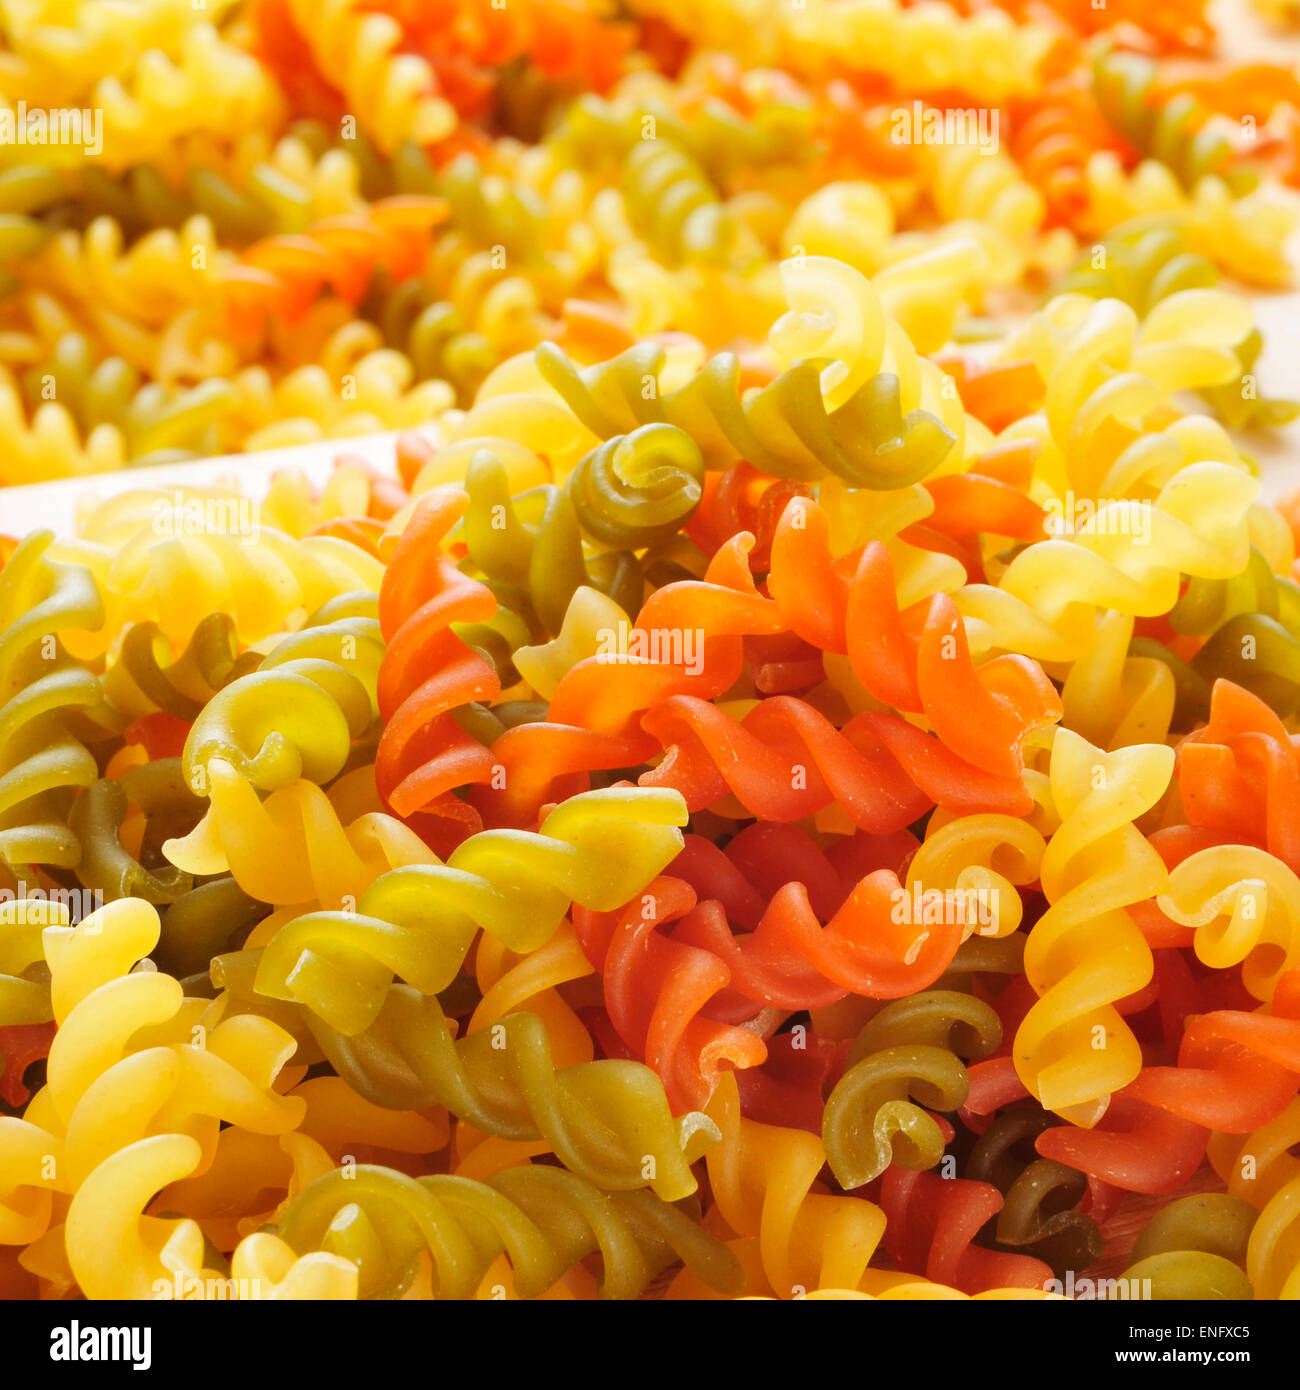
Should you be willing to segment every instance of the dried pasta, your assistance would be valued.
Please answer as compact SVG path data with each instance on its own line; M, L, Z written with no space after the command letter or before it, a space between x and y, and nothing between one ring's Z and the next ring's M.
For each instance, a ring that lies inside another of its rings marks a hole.
M43 1300L498 1301L652 1300L981 1301L981 1327L1047 1299L1296 1300L1300 1274L1300 497L1273 503L1274 457L1295 461L1294 417L1245 286L1285 288L1300 171L1300 82L1284 62L1240 62L1202 0L508 0L12 0L0 6L0 994L0 1297ZM28 528L76 483L75 520Z

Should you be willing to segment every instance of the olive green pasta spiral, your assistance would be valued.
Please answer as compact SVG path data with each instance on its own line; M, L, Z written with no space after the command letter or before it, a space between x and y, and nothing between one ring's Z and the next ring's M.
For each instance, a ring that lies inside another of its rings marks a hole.
M1261 614L1277 621L1293 635L1300 635L1300 585L1290 578L1275 574L1259 548L1251 547L1249 561L1242 573L1229 580L1214 580L1198 577L1190 578L1184 591L1170 613L1170 625L1179 633L1201 637L1207 637L1233 617L1246 614Z
M523 183L507 180L488 180L478 161L464 153L449 163L438 175L435 191L448 202L453 226L477 245L484 247L500 246L511 263L525 263L538 259L546 210L539 197Z
M735 262L739 238L738 228L704 169L693 157L667 139L657 138L636 143L623 160L622 192L633 230L670 264L697 261Z
M724 468L743 458L768 475L812 482L830 472L857 488L894 489L923 479L950 452L955 436L935 417L921 408L902 413L899 378L883 372L870 378L841 405L828 413L820 390L823 361L805 360L741 398L739 360L731 353L715 354L688 383L669 393L657 387L667 356L657 344L641 344L604 363L582 369L553 344L541 344L535 353L539 370L582 423L604 440L628 433L647 423L667 423L693 438L708 468Z
M398 194L435 194L437 175L423 150L408 143L395 150L391 161L381 157L362 130L344 142L318 120L296 120L271 144L262 131L239 133L213 150L198 139L186 141L167 167L140 163L116 177L91 164L78 177L76 215L85 218L107 213L134 235L155 227L178 227L196 213L209 219L224 245L244 245L271 235L300 232L317 219L361 207L362 203Z
M56 343L47 359L29 368L23 375L23 390L28 410L33 413L52 401L66 413L83 439L100 427L111 426L121 434L124 459L140 467L221 452L220 421L236 407L236 389L228 379L216 378L187 387L166 387L156 382L146 382L137 370L118 355L96 361L91 343L80 334L66 334Z
M279 1233L296 1251L326 1250L352 1260L361 1272L361 1297L397 1297L411 1284L420 1254L431 1256L437 1296L442 1299L471 1299L493 1263L503 1253L509 1260L518 1297L539 1297L580 1260L597 1253L603 1258L602 1297L636 1298L660 1270L681 1259L712 1288L737 1293L741 1283L739 1267L728 1250L679 1209L646 1193L609 1196L571 1174L537 1164L506 1170L484 1183L445 1174L415 1179L390 1169L362 1164L348 1177L339 1170L316 1180L293 1200L280 1218Z
M1289 399L1273 399L1260 396L1255 371L1256 363L1263 349L1263 338L1258 329L1252 329L1245 339L1234 347L1242 372L1240 379L1215 387L1204 388L1199 394L1231 429L1270 428L1289 423L1300 416L1300 401Z
M1216 679L1229 679L1251 691L1286 716L1300 703L1300 587L1288 577L1274 574L1262 552L1252 546L1248 566L1232 580L1191 579L1170 615L1171 626L1179 632L1207 639L1189 663L1183 663L1158 644L1150 644L1150 653L1170 666L1176 680L1175 718L1181 726L1208 716L1210 691ZM1148 648L1136 638L1130 650Z
M162 914L160 941L154 955L159 968L180 978L188 994L206 995L212 992L210 981L211 962L223 951L240 944L247 932L270 910L243 891L232 877L226 876L198 885L172 902Z
M421 275L395 283L380 269L360 307L361 316L379 326L385 343L410 359L416 380L444 380L451 384L462 404L469 404L483 378L500 362L531 347L552 328L542 306L557 310L572 281L580 276L565 244L566 225L525 182L484 171L470 156L461 156L435 177L426 192L440 192L450 208L449 228L437 241ZM407 185L425 182L413 175L400 181Z
M688 434L670 425L652 424L604 442L584 458L572 472L566 485L584 532L603 544L639 549L671 539L694 512L702 494L704 463L700 451Z
M384 647L372 595L344 595L318 612L303 630L281 639L264 658L258 669L227 684L209 700L192 724L183 755L186 782L199 794L207 793L209 764L218 757L263 791L289 786L301 776L319 784L330 781L346 768L357 741L377 725L376 684Z
M465 484L469 499L462 527L473 572L491 588L501 607L521 620L528 640L543 640L557 635L576 589L591 586L612 597L632 618L639 611L644 587L640 568L630 550L618 548L598 555L587 555L583 542L580 515L593 511L586 494L595 490L590 482L562 489L549 484L513 495L507 470L491 450L478 450L471 459ZM461 629L462 637L474 641L472 632Z
M1048 1262L1059 1277L1088 1268L1101 1256L1103 1244L1100 1231L1092 1218L1075 1209L1088 1190L1085 1175L1056 1161L1038 1157L1033 1144L1038 1135L1055 1123L1055 1117L1033 1104L1020 1104L1001 1109L975 1143L967 1162L964 1176L993 1184L1004 1194L1004 1205L986 1233L998 1248L1031 1255Z
M301 231L309 222L309 215L304 215L295 189L279 188L260 170L254 171L248 188L242 188L216 168L191 169L180 188L156 165L140 164L115 177L103 168L90 166L81 174L75 207L80 219L109 215L133 236L157 227L179 228L191 215L207 216L224 245L246 244L278 232Z
M507 730L525 723L545 721L548 708L546 700L522 699L503 702L490 707L479 702L457 710L455 716L459 725L485 746L489 746ZM504 648L499 652L493 649L488 652L503 680L518 678L519 673L513 669L508 648ZM466 635L468 629L461 629L462 635Z
M752 169L772 164L807 161L814 146L814 112L805 98L802 102L793 92L770 92L751 115L743 115L720 98L707 103L684 119L672 106L673 88L664 90L624 89L607 98L587 92L571 103L546 143L576 168L619 166L631 150L648 141L647 131L693 158L712 179L724 179L737 168Z
M1119 298L1142 316L1167 296L1187 289L1216 287L1221 277L1213 262L1188 248L1185 233L1171 222L1148 223L1144 221L1121 227L1082 252L1076 262L1052 288L1051 295L1074 292L1097 298Z
M1152 1217L1134 1243L1125 1279L1151 1282L1150 1297L1156 1301L1201 1300L1245 1301L1255 1297L1251 1284L1243 1270L1250 1236L1257 1217L1256 1209L1244 1200L1221 1193L1208 1193L1175 1200Z
M1175 632L1184 632L1191 637L1206 637L1239 613L1261 613L1280 621L1288 632L1300 630L1300 584L1273 572L1266 558L1255 546L1250 547L1250 561L1242 572L1229 580L1210 580L1198 577L1190 578L1182 595L1169 612L1169 623Z
M1206 257L1189 249L1185 232L1169 220L1142 219L1128 226L1123 226L1081 254L1073 268L1053 287L1052 294L1076 292L1095 298L1119 297L1142 317L1163 300L1183 290L1216 287L1220 278L1217 267ZM1202 389L1198 392L1218 417L1232 428L1269 427L1287 423L1300 413L1300 402L1261 398L1253 371L1264 344L1258 329L1253 329L1234 349L1242 371L1241 379Z
M136 623L126 630L119 653L104 676L105 696L114 707L135 718L160 710L183 720L193 720L218 690L258 667L261 657L255 652L239 653L233 621L227 613L213 613L201 620L181 655L171 662L164 661L170 647L160 628L153 622Z
M58 634L67 631L95 631L104 621L103 603L90 573L80 566L51 563L46 554L54 538L49 532L34 532L21 543L0 574L0 761L0 860L10 866L43 865L71 868L81 855L78 839L67 823L71 792L94 784L99 775L95 758L69 728L70 716L101 705L100 683L91 672L68 656Z
M689 1194L697 1185L689 1167L719 1132L699 1111L673 1118L659 1077L642 1063L609 1058L556 1069L545 1023L533 1013L511 1012L490 1027L455 1040L439 1000L395 984L372 1027L358 1037L347 1037L311 1019L307 1023L322 1053L352 1087L368 1099L392 1109L417 1109L437 1104L484 1133L515 1141L544 1140L567 1169L607 1190L628 1191L647 1186L673 1201Z
M1279 620L1258 612L1235 615L1217 629L1197 653L1191 664L1195 672L1211 686L1216 679L1228 679L1247 688L1283 715L1289 715L1300 703L1300 642Z
M437 296L426 283L411 279L393 288L380 302L362 307L377 321L387 345L403 352L413 365L416 380L444 380L454 387L459 402L469 404L482 381L502 358L489 337L476 327L463 308L451 300Z
M82 854L75 871L83 886L101 893L107 902L131 896L158 905L174 902L193 887L192 876L167 863L161 856L162 840L191 830L202 814L204 803L189 790L182 776L180 758L158 759L130 771L119 781L101 779L85 790L74 805L68 826L81 842ZM130 803L138 806L148 819L148 831L142 853L154 861L149 867L123 845L120 833Z
M1023 932L1015 932L1003 937L973 935L959 946L948 968L940 978L939 987L968 993L975 977L986 974L1005 977L1019 975L1023 969L1024 946L1026 938Z
M1222 177L1236 195L1247 193L1258 181L1258 175L1250 170L1230 167L1235 152L1225 136L1205 125L1207 113L1193 97L1183 94L1161 101L1155 99L1156 68L1150 61L1132 54L1112 53L1099 56L1093 68L1093 92L1108 122L1147 157L1161 162L1172 171L1184 188L1191 192L1204 177Z
M961 1059L985 1056L1001 1042L1001 1025L994 1010L975 997L950 990L929 990L885 1006L861 1031L849 1055L846 1071L827 1100L823 1120L823 1139L832 1172L845 1189L855 1188L873 1180L893 1162L915 1170L932 1168L942 1156L945 1141L939 1126L924 1108L953 1112L964 1102L970 1083Z
M453 981L480 930L485 930L516 952L533 951L550 939L573 901L604 912L623 905L680 851L685 808L679 794L648 789L610 788L574 796L551 811L538 831L488 830L470 837L442 864L406 865L378 876L361 896L355 912L323 911L305 914L282 926L264 949L256 978L257 991L269 997L302 1002L334 1029L351 1037L375 1022L395 975L430 996L439 993Z
M1026 1166L1004 1195L1004 1205L995 1227L998 1245L1040 1258L1061 1274L1087 1268L1100 1257L1103 1245L1101 1233L1090 1217L1072 1208L1087 1192L1086 1176L1054 1160L1041 1158Z

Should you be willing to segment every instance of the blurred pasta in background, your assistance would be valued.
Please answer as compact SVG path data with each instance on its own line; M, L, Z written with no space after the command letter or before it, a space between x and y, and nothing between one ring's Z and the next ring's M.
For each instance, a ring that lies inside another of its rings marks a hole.
M1119 1279L1131 1299L1298 1299L1300 1277L1300 498L1263 500L1259 453L1297 450L1255 299L1291 285L1288 243L1300 220L1300 50L1263 63L1229 59L1204 1L946 0L215 0L0 0L0 1296L12 1299L1040 1299ZM25 532L6 487L84 484L75 528ZM284 468L273 449L327 448L327 481ZM193 461L256 455L239 488ZM1259 0L1259 16L1285 30L1295 7Z

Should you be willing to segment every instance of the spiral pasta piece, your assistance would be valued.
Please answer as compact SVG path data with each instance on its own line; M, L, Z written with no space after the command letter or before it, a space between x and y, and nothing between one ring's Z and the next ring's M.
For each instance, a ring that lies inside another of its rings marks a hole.
M1288 819L1281 810L1299 770L1295 746L1283 720L1259 697L1226 679L1214 683L1206 706L1207 723L1187 737L1180 753L1180 783L1188 823L1233 843L1259 845L1292 870L1300 863L1300 844L1295 843Z
M1169 875L1167 894L1161 899L1162 910L1175 921L1194 928L1196 953L1211 963L1242 964L1242 981L1256 999L1271 1000L1281 977L1295 965L1296 877L1287 866L1263 851L1249 846L1225 845L1199 851L1180 862Z
M50 554L52 534L37 532L23 541L0 572L0 608L7 624L0 645L0 858L11 868L40 864L73 867L81 854L80 840L67 823L69 794L94 783L99 774L94 757L65 722L76 711L94 709L102 699L97 680L85 666L68 657L60 634L97 630L105 620L103 604L91 574L82 567L55 563Z
M1166 297L1185 289L1214 287L1220 279L1216 267L1205 257L1188 250L1186 235L1172 222L1139 222L1130 227L1120 226L1089 251L1085 252L1054 288L1057 293L1084 293L1096 298L1118 297L1142 316Z
M414 272L426 252L431 228L441 219L445 207L437 200L411 195L378 201L362 213L325 220L297 235L273 238L250 247L215 287L236 332L256 332L267 314L291 320L301 317L326 285L346 301L359 302L377 266L382 265L388 275L398 280Z
M335 601L313 616L300 631L274 645L256 669L228 683L209 699L190 726L182 762L187 783L200 795L208 788L210 762L219 758L260 789L270 791L286 787L302 777L322 785L341 773L354 747L378 718L376 688L384 652L373 596L357 595Z
M380 594L380 624L388 646L379 670L378 709L385 722L376 755L376 777L382 798L401 816L417 813L446 822L453 833L471 833L483 824L472 808L454 796L451 788L492 779L495 765L492 755L460 727L451 712L456 708L499 693L499 678L490 663L456 636L453 623L491 619L497 604L490 591L455 568L442 553L439 542L468 505L463 492L443 489L423 501L392 553Z
M508 471L500 458L485 448L472 456L464 485L469 498L462 527L470 559L503 604L526 621L529 633L553 637L559 634L576 591L585 584L607 594L631 617L640 608L642 584L635 559L624 546L600 555L587 555L573 486L562 490L548 483L512 496ZM594 520L606 488L617 493L624 481L616 475L591 482L592 502L584 501L583 511Z
M1242 1269L1256 1213L1245 1201L1223 1194L1207 1194L1176 1200L1149 1221L1134 1245L1126 1278L1152 1280L1154 1298L1173 1300L1185 1298L1231 1300L1251 1299L1255 1294Z
M117 657L104 674L105 696L115 708L138 720L159 712L191 723L216 692L257 665L256 653L240 653L233 622L226 613L212 613L198 624L184 650L172 661L165 636L155 622L135 624L125 631Z
M554 1061L547 1026L536 1014L518 1010L454 1043L438 1001L399 985L390 991L372 1026L359 1037L343 1036L318 1026L312 1030L326 1057L359 1093L382 1105L416 1109L440 1104L479 1131L516 1144L540 1141L573 1173L608 1191L632 1191L648 1186L666 1200L680 1200L696 1189L690 1165L718 1136L710 1121L698 1111L672 1117L662 1085L652 1071L638 1063L611 1058L560 1066Z
M830 471L854 486L884 489L901 486L933 472L951 453L956 439L943 416L911 403L897 374L885 371L864 381L843 403L829 411L822 395L821 373L815 360L805 360L742 398L739 388L739 361L727 352L711 358L691 380L673 391L642 392L644 379L658 379L666 361L660 348L635 348L597 367L580 369L555 348L538 348L538 369L584 425L606 439L654 422L675 425L693 438L710 466L722 468L742 458L772 476L811 481Z
M892 1163L911 1169L932 1168L942 1154L945 1139L926 1109L953 1111L963 1103L968 1085L960 1055L969 1049L976 1058L993 1050L1001 1040L1001 1026L993 1010L973 997L938 990L923 992L887 1006L860 1033L847 1059L845 1074L828 1097L823 1118L823 1137L832 1171L845 1189L862 1186L880 1175Z
M1176 600L1181 573L1221 578L1241 573L1249 560L1247 509L1258 488L1251 476L1220 462L1206 461L1183 467L1161 488L1154 502L1115 500L1104 503L1071 535L1058 536L1020 552L1003 573L997 586L969 585L953 596L966 621L976 651L982 642L1050 661L1073 659L1092 642L1098 608L1110 608L1137 616L1169 610ZM1078 588L1065 578L1077 574Z
M201 820L184 834L167 840L160 846L169 863L186 874L204 876L229 874L237 886L256 900L286 908L317 904L332 910L350 909L373 880L394 867L432 862L436 857L408 826L381 811L370 768L363 766L335 783L328 794L305 778L274 791L263 801L249 779L217 756L205 766L203 783L208 801Z
M174 902L193 887L191 876L162 861L161 842L170 828L189 827L201 812L201 803L189 792L176 759L157 759L124 775L120 782L102 778L83 791L69 815L68 826L81 844L81 855L76 866L77 877L86 888L103 894L106 899L137 898L158 905ZM123 826L133 804L147 822L139 852L133 855L123 841Z
M55 103L57 92L100 112L96 155L118 168L158 156L173 139L196 132L218 133L233 128L273 124L281 114L281 97L263 67L198 12L187 15L170 4L153 5L141 26L127 25L106 6L76 6L80 12L69 26L61 15L43 16L22 45L17 81L6 82L5 98ZM39 146L45 161L73 165L83 157L80 150L57 141ZM69 90L67 74L79 68L92 76L79 90ZM131 32L126 44L113 32L114 26Z
M1015 779L1021 770L1018 752L1026 737L1056 716L1057 694L1041 671L1021 657L1001 657L976 668L971 662L955 605L946 595L936 595L925 604L925 619L913 650L914 617L924 606L919 603L905 615L897 600L894 567L885 545L873 541L864 548L854 577L846 584L832 556L826 514L814 505L795 500L787 508L774 537L768 585L780 611L787 615L793 630L823 649L846 652L855 674L869 693L903 713L924 713L945 746L964 760L991 774ZM973 716L982 730L979 742L964 740L945 706L950 698L954 714L960 705L962 726ZM992 740L1002 760L990 758L984 732L999 728Z
M982 1226L1002 1209L1003 1198L994 1185L965 1178L945 1179L934 1173L890 1168L882 1181L881 1202L888 1220L887 1247L898 1268L964 1291L977 1294L1002 1285L1042 1291L1053 1276L1050 1266L1031 1255L986 1249L974 1241Z
M1037 1136L1051 1125L1050 1117L1033 1105L1014 1104L999 1110L975 1143L963 1174L968 1178L993 1184L1004 1196L993 1230L996 1247L1010 1253L1024 1253L1046 1261L1059 1279L1069 1277L1069 1271L1091 1267L1102 1253L1103 1243L1098 1223L1108 1211L1105 1199L1083 1173L1049 1158L1039 1157L1032 1145Z
M1093 90L1106 118L1144 155L1158 160L1174 173L1185 188L1191 189L1205 176L1225 177L1234 191L1248 192L1255 182L1247 170L1228 170L1234 153L1224 135L1205 124L1208 113L1186 93L1162 102L1155 101L1153 65L1133 55L1110 54L1098 60L1093 71Z
M1013 932L1020 904L1010 880L980 862L996 863L1020 883L1032 876L1042 849L1008 822L974 816L939 830L913 858L905 885L890 868L864 872L870 860L838 868L793 827L756 825L735 838L725 853L694 837L673 867L675 877L660 879L619 913L575 912L575 929L583 950L603 976L606 1008L620 1039L658 1070L675 1104L702 1104L716 1089L725 1063L737 1070L762 1066L768 1054L746 1027L764 1008L788 1011L830 1006L851 993L878 999L893 999L931 985L952 963L964 937L975 931Z
M1258 1296L1263 1298L1292 1299L1300 1288L1300 1280L1297 1276L1297 1238L1296 1205L1300 1195L1300 1183L1293 1179L1279 1190L1262 1210L1252 1230L1246 1256L1247 1271Z
M567 480L567 489L584 530L598 543L640 549L671 538L692 513L701 495L704 467L700 452L688 435L672 426L648 425L622 437L606 441L578 464Z
M395 974L429 995L450 985L481 928L518 950L535 948L550 938L572 901L601 910L624 903L680 849L681 801L673 793L638 789L607 789L569 800L548 815L539 832L485 831L465 841L443 865L410 866L379 876L361 896L355 911L306 914L284 925L267 944L258 967L258 990L272 997L300 1001L341 1032L355 1034L373 1022ZM436 909L438 926L431 931L427 915Z
M1300 563L1300 498L1269 501L1286 458L1295 403L1268 397L1262 324L1240 286L1285 287L1300 159L1300 83L1281 61L1241 62L1242 33L1215 34L1204 0L701 0L3 0L0 93L0 480L11 536L0 536L0 1296L49 1300L992 1300L1300 1297Z
M1099 230L1147 216L1168 219L1185 229L1191 248L1215 262L1223 270L1254 285L1273 286L1287 283L1290 274L1282 248L1296 223L1295 209L1278 197L1267 183L1237 198L1221 178L1211 175L1199 180L1190 193L1183 189L1175 175L1156 160L1145 160L1129 173L1115 154L1103 150L1091 156L1083 174L1089 203L1081 219L1086 230Z
M391 1296L405 1288L416 1253L426 1250L433 1260L436 1296L451 1299L472 1298L502 1253L507 1257L516 1297L536 1298L558 1283L570 1267L589 1253L601 1253L605 1268L602 1297L635 1298L659 1269L681 1257L714 1287L728 1292L736 1287L736 1266L728 1252L677 1209L646 1194L605 1195L573 1174L529 1164L501 1173L484 1183L447 1175L413 1179L392 1170L362 1166L347 1184L331 1173L306 1189L284 1213L279 1236L293 1249L305 1252L319 1248L350 1261L358 1268L360 1297Z
M966 20L939 6L921 5L906 8L886 0L853 0L799 12L770 14L736 0L711 8L707 17L676 0L638 0L638 10L654 13L709 45L770 61L782 53L795 68L818 72L838 61L865 73L916 72L920 85L930 90L958 86L992 99L1023 88L1051 49L1051 35L1043 28L1015 26L1006 15L991 9Z
M355 545L332 536L309 536L299 541L260 524L250 504L208 501L182 492L165 499L120 494L86 525L82 538L54 543L53 559L86 567L98 586L107 615L103 624L86 634L70 632L66 639L73 655L86 659L102 655L129 623L154 622L169 640L184 645L212 612L228 613L242 642L251 643L298 626L333 597L359 591L377 593L384 568L377 559ZM108 527L114 514L142 504L145 514L131 517L112 540L98 538L97 527Z
M391 16L364 10L352 0L332 0L322 13L297 0L288 0L284 10L301 37L323 77L343 92L352 110L364 114L366 125L380 148L389 152L406 140L418 145L434 142L451 133L456 123L454 111L440 94L439 85L427 63L414 55L400 52L401 29Z
M1025 975L1039 997L1019 1026L1013 1052L1021 1082L1048 1108L1088 1128L1104 1114L1109 1097L1136 1077L1141 1061L1136 1040L1116 1011L1113 1003L1143 986L1151 976L1151 952L1125 908L1164 889L1167 874L1161 860L1132 823L1162 796L1173 768L1173 753L1162 745L1137 746L1105 755L1068 730L1059 730L1054 744L1051 767L1052 796L1063 822L1050 841L1043 860L1042 882L1050 907L1030 933L1025 952Z
M147 1216L144 1209L160 1188L201 1168L223 1121L260 1133L285 1133L301 1118L301 1103L275 1093L272 1085L293 1044L273 1023L255 1019L223 1020L202 1001L186 1002L175 979L155 972L127 973L158 941L158 915L148 904L129 899L110 905L75 928L48 927L44 945L51 964L53 1009L60 1026L51 1049L47 1085L30 1103L22 1121L5 1121L6 1241L40 1245L40 1261L55 1278L60 1257L88 1297L148 1297L159 1279L170 1285L173 1267L198 1276L202 1271L203 1237L195 1223ZM53 1194L70 1195L64 1222L51 1227ZM131 1037L147 1018L153 1029L152 1045L131 1046ZM54 1155L53 1163L30 1165L31 1156Z
M652 594L642 607L636 626L625 633L626 649L599 650L573 666L558 684L544 723L525 723L507 731L493 744L492 757L501 771L489 794L479 794L490 814L515 824L528 823L548 796L552 783L565 774L633 765L653 752L657 741L637 727L644 711L679 691L710 698L730 687L741 673L744 635L781 632L783 626L771 601L758 593L744 555L748 538L739 537L714 559L703 580L670 584Z
M68 906L32 896L0 902L0 1036L6 1041L4 1086L14 1104L21 1102L22 1074L14 1075L19 1049L34 1046L36 1056L43 1056L52 1037L52 1012L48 979L44 970L43 929L52 925L67 926L71 917ZM11 1098L14 1092L20 1093L16 1101Z
M826 1157L819 1138L805 1131L762 1125L743 1118L734 1081L724 1076L708 1110L722 1132L722 1140L705 1159L718 1212L737 1238L732 1247L746 1270L746 1293L769 1292L785 1298L813 1288L859 1288L869 1277L866 1268L883 1234L885 1222L879 1207L860 1198L831 1196L813 1189ZM669 1297L701 1297L701 1282L682 1274L669 1289Z
M638 142L629 152L624 163L623 184L624 199L632 225L672 262L698 257L727 258L735 255L736 231L703 169L686 153L661 139Z
M1011 138L1011 151L1016 162L1042 194L1050 218L1067 226L1075 226L1087 209L1090 200L1084 171L1092 154L1103 149L1120 150L1123 143L1116 139L1091 93L1076 83L1065 81L1051 84L1041 96L1028 96L1019 101Z

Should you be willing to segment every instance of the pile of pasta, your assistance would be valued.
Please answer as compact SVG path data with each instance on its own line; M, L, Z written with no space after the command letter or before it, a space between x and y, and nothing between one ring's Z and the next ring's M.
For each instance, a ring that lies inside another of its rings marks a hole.
M0 121L31 134L32 109L83 111L82 141L0 140L0 480L7 485L174 464L84 507L75 533L0 540L0 1295L19 1299L1087 1298L1121 1278L1136 1298L1300 1298L1300 501L1264 503L1250 441L1300 414L1256 380L1263 341L1243 287L1284 287L1300 177L1300 79L1294 66L1228 63L1203 3L673 0L30 0L0 4ZM325 484L267 461L262 489L195 484L186 459L395 431L387 468L338 445Z

